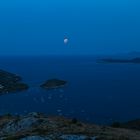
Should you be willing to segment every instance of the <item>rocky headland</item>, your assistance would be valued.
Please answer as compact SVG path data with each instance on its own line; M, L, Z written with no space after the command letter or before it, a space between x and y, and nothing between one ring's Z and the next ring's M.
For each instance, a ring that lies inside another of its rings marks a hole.
M0 70L0 94L5 94L11 92L17 92L21 91L26 90L29 88L27 84L23 83L22 82L22 78L19 76L15 74L7 72L8 71Z

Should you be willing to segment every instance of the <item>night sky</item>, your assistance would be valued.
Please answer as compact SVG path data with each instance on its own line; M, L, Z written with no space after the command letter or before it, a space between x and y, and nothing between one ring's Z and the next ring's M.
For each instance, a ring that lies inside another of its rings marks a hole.
M104 54L125 53L133 51L140 51L140 0L0 0L0 55L40 55L55 54L59 55L61 54L65 55L94 54ZM64 44L64 38L68 38L69 42L66 44Z

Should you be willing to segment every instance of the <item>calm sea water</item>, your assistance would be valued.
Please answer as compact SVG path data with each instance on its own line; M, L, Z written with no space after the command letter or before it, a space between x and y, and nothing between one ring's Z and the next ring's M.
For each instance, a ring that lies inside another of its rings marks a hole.
M140 64L110 64L96 63L95 57L67 56L50 56L46 57L0 57L0 68L20 75L23 77L23 81L30 85L30 90L22 92L4 95L0 96L0 113L3 114L7 113L18 114L25 114L29 112L34 112L34 111L46 113L48 115L61 115L72 118L77 118L84 121L100 123L110 123L113 121L125 121L133 119L140 118ZM45 81L52 78L57 78L68 81L68 84L63 88L49 91L41 89L39 86L41 84Z

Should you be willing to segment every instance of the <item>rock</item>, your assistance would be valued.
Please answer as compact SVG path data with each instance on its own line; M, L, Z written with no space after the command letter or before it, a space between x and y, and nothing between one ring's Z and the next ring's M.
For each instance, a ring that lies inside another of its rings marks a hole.
M27 137L19 139L21 140L52 140L48 137L36 136L29 136Z
M140 130L140 119L136 119L138 120L134 120L122 123L118 122L114 122L111 126L115 128L125 128L129 129Z
M25 131L29 131L29 130L34 128L42 124L43 122L41 118L39 118L39 113L37 116L37 112L35 115L35 113L31 113L33 114L30 114L24 117L25 116L11 120L8 120L10 121L6 124L5 125L1 130L2 133L5 134L14 134L24 130Z
M49 135L51 136L28 136L24 138L19 139L22 140L56 140L54 139L63 140L96 140L96 137L89 137L82 135L62 135L58 137L53 136Z
M0 140L60 140L95 140L99 139L104 140L124 140L128 139L135 140L139 140L140 136L140 131L125 129L117 128L113 128L108 126L104 127L97 125L92 124L88 124L80 122L83 125L78 125L78 123L74 123L70 120L72 119L67 119L63 117L53 116L48 117L48 116L38 113L33 112L35 113L31 113L24 116L15 116L9 115L1 116L0 119Z
M62 87L67 83L66 81L57 79L51 79L45 82L45 83L40 86L43 88L48 89L52 89Z
M96 137L90 137L82 135L63 135L59 137L63 140L96 140Z
M89 137L82 135L62 135L57 137L55 136L49 135L51 136L28 136L24 138L19 139L22 140L56 140L54 139L63 140L96 140L97 137Z

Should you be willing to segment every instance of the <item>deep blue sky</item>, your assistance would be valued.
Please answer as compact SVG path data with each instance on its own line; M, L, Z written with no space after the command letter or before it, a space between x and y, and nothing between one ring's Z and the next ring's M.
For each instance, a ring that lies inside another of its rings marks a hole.
M100 54L119 53L133 51L140 51L140 0L0 0L0 55L30 55L59 54ZM64 46L63 40L65 36L69 38L69 44Z

